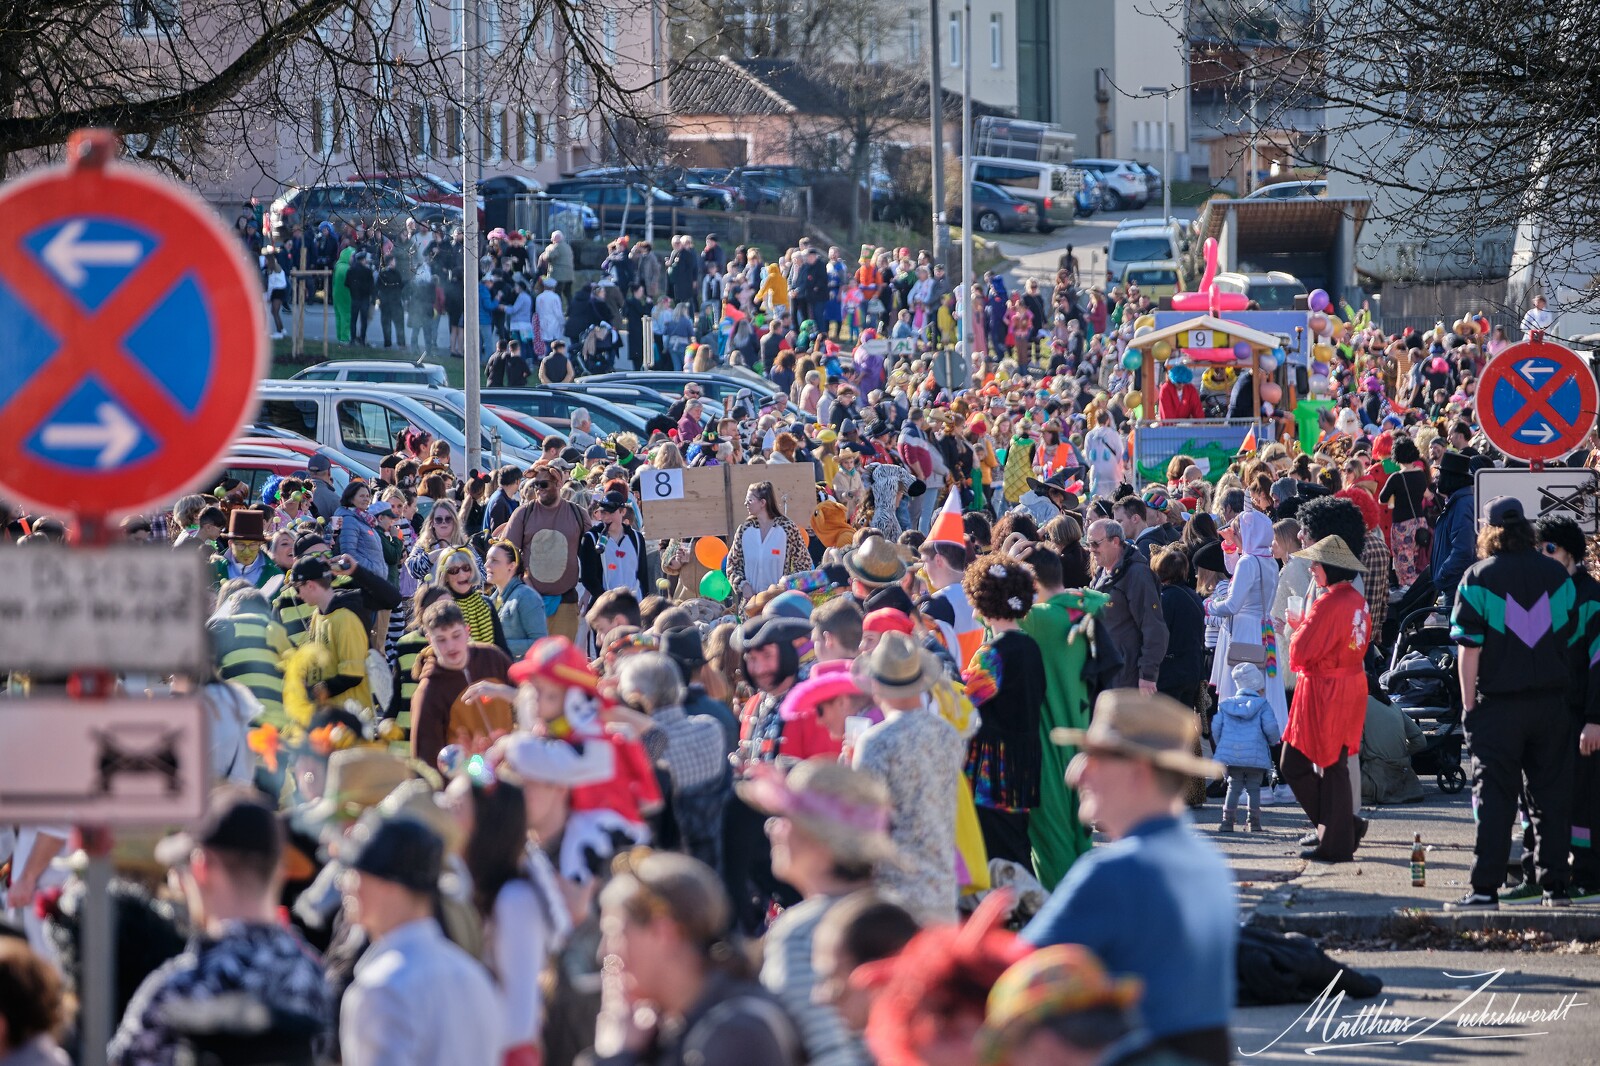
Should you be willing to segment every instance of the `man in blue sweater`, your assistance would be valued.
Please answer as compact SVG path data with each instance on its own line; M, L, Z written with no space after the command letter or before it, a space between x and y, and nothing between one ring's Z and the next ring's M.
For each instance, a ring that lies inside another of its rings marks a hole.
M1461 452L1447 451L1440 460L1437 486L1440 493L1447 496L1447 503L1434 531L1432 547L1431 578L1436 590L1443 595L1446 607L1453 606L1457 589L1466 570L1477 561L1475 499L1471 458Z
M1088 946L1113 974L1137 976L1144 984L1143 1021L1157 1044L1177 1054L1220 1066L1229 1062L1228 1020L1235 996L1235 954L1238 918L1233 878L1221 853L1194 831L1187 817L1175 813L1189 776L1222 777L1223 767L1192 754L1199 734L1194 712L1165 696L1115 688L1100 695L1088 730L1053 730L1053 742L1081 749L1068 766L1067 783L1079 791L1080 816L1112 841L1077 860L1022 936L1037 947L1067 943Z

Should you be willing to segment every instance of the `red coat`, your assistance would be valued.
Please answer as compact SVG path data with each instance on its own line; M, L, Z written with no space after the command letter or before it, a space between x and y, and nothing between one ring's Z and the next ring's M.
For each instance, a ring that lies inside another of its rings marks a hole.
M1203 418L1203 411L1198 389L1193 384L1178 386L1169 380L1161 385L1159 392L1159 417L1164 420L1193 419Z
M1339 758L1341 747L1352 753L1359 751L1364 723L1368 689L1363 663L1370 636L1370 619L1365 597L1344 581L1316 599L1289 643L1289 668L1299 676L1283 738L1318 767L1331 767Z

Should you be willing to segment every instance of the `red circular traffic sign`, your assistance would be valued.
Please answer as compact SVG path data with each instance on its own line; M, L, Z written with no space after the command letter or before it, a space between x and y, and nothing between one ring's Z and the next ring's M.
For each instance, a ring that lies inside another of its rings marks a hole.
M35 172L0 187L0 434L0 492L43 510L102 516L148 509L204 484L217 459L253 414L256 381L267 372L269 354L260 279L239 242L203 200L170 180L103 158L104 134L90 134L68 146L82 162Z
M1476 407L1480 425L1491 444L1508 456L1532 462L1552 460L1568 454L1581 445L1595 425L1600 399L1593 371L1578 355L1563 346L1540 339L1511 345L1488 363L1477 391Z

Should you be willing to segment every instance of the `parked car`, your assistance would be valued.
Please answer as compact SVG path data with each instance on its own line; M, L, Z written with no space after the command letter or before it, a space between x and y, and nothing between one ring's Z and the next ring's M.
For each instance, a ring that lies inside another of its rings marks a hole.
M306 476L305 457L294 452L282 449L263 449L238 446L227 449L215 479L219 482L226 476L243 482L249 487L247 498L252 501L259 500L263 486L274 476L282 478ZM330 472L336 492L341 493L351 480L349 474L335 466Z
M1145 177L1148 197L1151 202L1162 200L1165 184L1164 176L1158 168L1148 163L1136 162L1135 165L1141 170Z
M1175 260L1161 261L1145 261L1129 263L1124 269L1120 279L1123 285L1136 284L1141 292L1153 300L1171 296L1188 289L1180 266Z
M736 368L724 367L711 374L700 375L679 371L650 371L643 373L616 373L590 376L580 379L579 383L647 382L650 387L667 395L681 397L684 386L692 381L701 385L705 396L721 404L726 409L733 397L741 390L750 390L761 402L784 396L772 382L753 373Z
M456 455L467 453L464 433L411 397L397 394L393 385L352 382L262 381L256 389L260 404L257 418L339 449L375 469L394 448L403 431L417 428L449 443ZM479 449L476 465L487 470L493 463L493 455Z
M1186 249L1185 233L1182 224L1175 220L1163 221L1159 219L1131 218L1122 221L1114 229L1106 248L1108 282L1117 283L1128 265L1136 262L1177 261Z
M648 439L647 416L636 410L618 405L597 396L586 396L576 402L572 392L544 385L525 388L486 388L481 394L484 403L507 408L529 415L565 434L569 430L571 409L580 406L588 410L598 435L608 435L620 432L630 432L638 436L641 442Z
M620 383L596 383L591 380L586 379L548 387L573 392L577 398L573 402L580 405L583 397L595 396L623 407L635 409L650 417L665 413L680 396L667 395L646 386ZM722 405L707 397L702 401L707 417L720 418L723 412Z
M1014 197L1032 202L1038 206L1037 229L1042 233L1052 233L1056 228L1070 224L1076 212L1076 195L1079 183L1078 171L1066 165L993 157L974 156L972 160L974 182L988 183L998 187Z
M557 429L549 424L531 416L497 404L484 403L485 408L516 428L531 440L537 441L541 446L547 437L561 435Z
M1254 273L1222 272L1215 277L1215 284L1218 291L1244 294L1262 310L1294 310L1295 298L1307 294L1308 290L1305 284L1295 275L1280 271Z
M1326 180L1314 179L1279 182L1258 187L1243 198L1248 199L1272 199L1276 200L1310 198L1326 198L1328 191L1328 184Z
M390 235L398 233L408 217L426 224L439 221L448 226L460 221L460 209L446 204L425 204L395 190L359 182L345 182L292 188L268 206L265 218L267 232L275 237L285 228L294 224L302 225L308 238L324 220L338 225L361 223L374 224Z
M1041 208L1033 202L1019 198L988 182L974 181L971 186L975 229L986 234L1030 231L1039 228ZM947 219L951 225L963 225L962 205L959 199L946 212Z
M607 235L626 233L633 236L642 236L644 232L646 203L653 203L655 210L666 212L675 207L686 206L681 200L660 189L637 184L603 179L568 179L549 183L546 190L552 197L583 202L595 211L602 231Z
M391 382L447 385L446 368L436 364L406 362L397 360L358 360L352 359L319 363L296 372L289 380Z
M1075 205L1075 218L1089 218L1105 207L1105 193L1104 184L1099 174L1089 170L1079 170L1081 185L1074 197Z
M422 404L459 432L465 432L466 396L464 390L434 385L420 385L412 383L392 386L395 392L409 397ZM524 461L530 465L541 457L540 444L523 434L517 428L506 423L490 410L480 410L480 422L483 439L480 445L486 450L493 450L495 435L511 462Z
M1091 158L1074 160L1073 166L1094 171L1106 179L1107 189L1107 208L1111 210L1137 209L1145 205L1151 196L1146 175L1139 165L1129 160Z
M236 442L236 447L254 446L293 451L309 459L311 455L321 455L328 458L332 467L346 471L349 476L370 480L378 476L377 469L356 459L337 449L317 443L291 431L269 427L269 431L259 432L250 427Z
M464 193L460 185L451 180L431 173L411 172L375 172L377 173L352 175L347 180L391 189L422 203L444 204L455 207L458 213L464 209ZM485 224L483 195L477 197L480 228Z

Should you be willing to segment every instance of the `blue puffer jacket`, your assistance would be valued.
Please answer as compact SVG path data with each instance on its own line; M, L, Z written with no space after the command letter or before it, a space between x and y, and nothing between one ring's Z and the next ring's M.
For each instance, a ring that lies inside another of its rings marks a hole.
M1212 734L1215 746L1215 759L1230 768L1267 769L1272 766L1270 747L1280 741L1276 719L1265 696L1257 694L1241 694L1221 700L1218 713L1212 720Z
M1453 605L1457 589L1465 570L1476 562L1475 491L1470 485L1451 493L1434 532L1432 551L1431 577L1437 591L1443 594L1447 607Z

